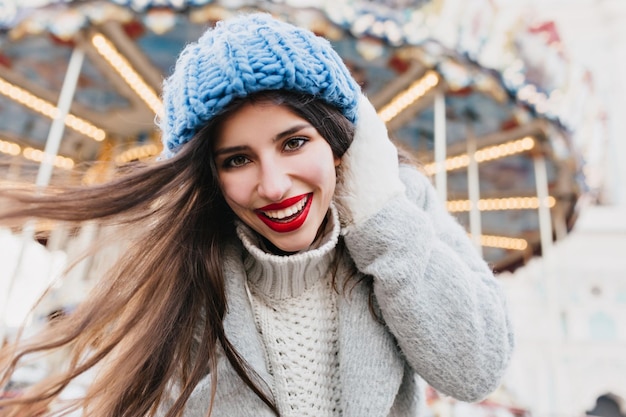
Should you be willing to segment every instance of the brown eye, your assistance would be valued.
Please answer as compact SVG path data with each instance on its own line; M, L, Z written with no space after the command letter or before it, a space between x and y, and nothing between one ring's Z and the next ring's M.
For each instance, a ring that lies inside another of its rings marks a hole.
M294 151L300 149L308 140L304 138L291 138L285 142L284 149L287 151Z
M241 155L237 155L232 157L228 158L224 161L224 166L227 168L234 168L243 166L250 162L250 160L246 157Z

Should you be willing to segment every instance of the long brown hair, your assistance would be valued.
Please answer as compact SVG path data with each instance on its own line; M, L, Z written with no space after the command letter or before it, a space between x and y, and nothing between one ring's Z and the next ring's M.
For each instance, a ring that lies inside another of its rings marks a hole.
M238 354L225 335L223 321L228 306L222 269L225 245L234 238L234 216L221 195L212 154L212 139L225 119L243 104L250 101L267 101L285 106L310 122L329 143L335 155L341 157L352 141L354 126L335 108L310 96L279 91L259 93L232 103L224 113L211 121L177 154L171 158L136 167L104 184L86 187L51 188L41 193L13 190L1 190L0 222L6 223L14 219L41 218L78 223L93 220L122 229L128 247L119 260L75 311L60 319L35 339L10 345L0 352L0 386L5 386L22 359L34 353L45 353L68 346L72 348L67 369L29 388L17 398L0 400L0 409L3 416L33 415L51 404L74 378L97 365L97 377L77 407L84 407L88 415L114 417L136 417L154 414L174 382L180 389L180 393L166 413L167 417L180 416L189 397L201 378L210 372L212 384L211 405L213 400L218 377L215 372L218 346L243 381L278 415L277 409L266 385Z

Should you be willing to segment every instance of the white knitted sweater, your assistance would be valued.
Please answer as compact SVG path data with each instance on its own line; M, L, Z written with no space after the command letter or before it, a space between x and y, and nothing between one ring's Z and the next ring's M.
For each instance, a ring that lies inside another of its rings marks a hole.
M239 225L238 234L248 252L244 256L244 263L248 279L248 292L253 309L257 329L264 344L267 367L274 378L273 394L282 417L332 417L341 415L340 402L341 398L338 356L338 330L337 295L332 286L332 263L340 227L333 207L326 231L308 250L289 256L280 256L269 254L253 232L243 225Z

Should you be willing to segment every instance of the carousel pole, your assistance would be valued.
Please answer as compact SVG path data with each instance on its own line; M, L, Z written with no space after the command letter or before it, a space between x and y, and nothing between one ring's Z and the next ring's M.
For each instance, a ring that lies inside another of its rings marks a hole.
M74 48L70 59L57 106L58 112L57 116L53 121L47 139L44 151L44 158L40 165L36 181L36 187L41 188L45 187L49 184L54 166L54 161L58 153L65 126L65 120L69 112L70 107L73 100L74 94L84 59L85 52L78 46Z
M35 184L37 189L41 189L49 185L54 166L54 162L58 152L65 128L65 120L68 115L85 55L84 51L77 45L72 52L57 104L57 114L53 120L47 137L43 159L40 164ZM20 274L25 256L27 245L32 242L35 231L34 221L28 221L25 225L22 232L22 244L13 273L10 277L8 288L4 296L0 318L0 344L5 339L8 326L6 320L9 300L15 283Z
M538 208L543 279L545 283L546 293L547 313L549 322L548 343L548 354L546 355L549 383L544 404L546 411L552 415L558 414L558 410L562 407L559 388L563 386L563 381L561 373L562 351L561 307L560 298L560 289L555 268L555 259L553 239L552 217L548 201L549 195L548 177L545 156L541 153L534 156L534 167L537 195L539 203Z
M467 168L468 184L468 192L470 204L469 221L471 238L481 256L483 256L483 251L481 241L482 230L481 213L478 206L480 198L480 183L478 163L476 159L476 139L470 124L468 122L467 133L467 154L469 158L469 163Z
M445 96L443 91L437 91L434 100L434 147L435 165L436 169L435 174L435 187L440 198L444 204L447 200L447 173L445 165L447 147L446 130L446 111Z
M553 248L552 223L551 213L548 202L549 195L548 178L545 158L542 154L534 157L534 165L537 195L539 202L538 210L540 230L540 238L542 254L542 258L547 259L551 262L552 246Z

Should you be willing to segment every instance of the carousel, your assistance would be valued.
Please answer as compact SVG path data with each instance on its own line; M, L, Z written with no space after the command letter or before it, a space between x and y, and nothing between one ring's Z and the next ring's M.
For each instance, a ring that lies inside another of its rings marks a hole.
M41 1L9 6L0 19L0 185L6 187L22 182L42 187L58 181L92 184L106 180L115 170L132 161L154 158L162 151L154 120L162 111L160 88L182 47L225 16L241 10L266 11L330 39L372 101L398 144L413 153L433 182L442 200L465 228L478 249L496 272L515 270L568 234L576 220L578 203L588 190L583 177L584 161L572 138L580 115L581 91L589 80L572 70L553 23L531 24L518 17L505 16L487 0L467 3L460 0L345 0L325 1L167 0ZM69 231L61 224L36 224L35 233L40 245L69 256L75 240L98 238L91 225ZM19 287L17 264L8 280L7 295ZM80 270L79 281L85 281L99 262L92 262Z

